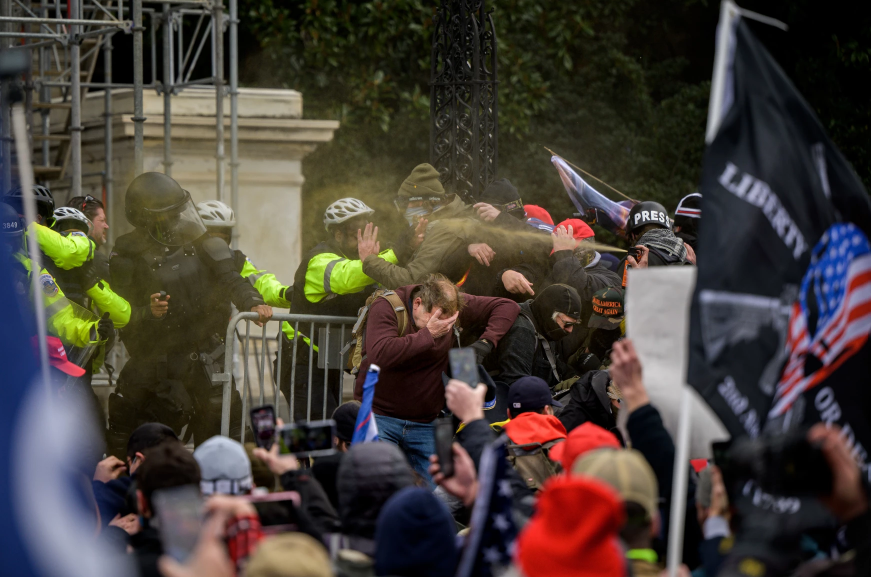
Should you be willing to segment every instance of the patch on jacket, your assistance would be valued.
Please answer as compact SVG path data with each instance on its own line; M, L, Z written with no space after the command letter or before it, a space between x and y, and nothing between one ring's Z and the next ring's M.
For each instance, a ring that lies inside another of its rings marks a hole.
M70 236L83 237L87 237L87 234L83 232L79 231L74 231L70 233Z
M59 291L59 289L55 281L51 275L46 273L41 275L39 281L43 291L45 295L49 297L53 297L57 295Z

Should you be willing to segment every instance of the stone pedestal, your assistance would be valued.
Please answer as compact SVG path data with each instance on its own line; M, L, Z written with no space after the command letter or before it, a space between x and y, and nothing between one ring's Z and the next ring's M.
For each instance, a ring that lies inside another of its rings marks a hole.
M302 159L321 143L330 141L339 124L335 121L302 120L302 94L292 90L270 89L241 89L238 99L239 121L239 207L236 215L240 249L259 267L273 272L282 283L291 284L301 256L301 212ZM216 171L215 88L189 88L171 99L172 162L170 175L190 192L196 202L218 198ZM113 95L113 140L111 153L113 169L113 193L108 200L110 206L109 223L113 240L131 229L124 216L124 193L133 176L133 91L115 91ZM106 150L105 144L104 93L87 93L82 105L83 135L83 194L102 195ZM163 96L148 91L144 96L145 171L165 172ZM230 204L229 97L224 102L225 139L225 180L224 201ZM50 184L60 203L69 197L68 180ZM52 126L58 125L52 117Z

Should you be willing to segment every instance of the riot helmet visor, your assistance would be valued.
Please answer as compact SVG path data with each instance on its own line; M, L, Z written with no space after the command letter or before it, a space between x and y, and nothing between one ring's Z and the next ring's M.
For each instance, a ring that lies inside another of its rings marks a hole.
M207 230L189 193L185 190L185 198L180 202L169 207L158 209L144 209L146 228L153 239L162 244L169 246L181 246L192 242L204 234Z

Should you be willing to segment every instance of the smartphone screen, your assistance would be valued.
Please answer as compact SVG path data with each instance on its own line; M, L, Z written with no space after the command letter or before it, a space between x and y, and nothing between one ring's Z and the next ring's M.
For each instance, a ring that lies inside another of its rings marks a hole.
M255 442L256 446L267 450L271 449L275 439L276 427L276 420L274 407L271 405L266 405L251 410L250 414L252 427L254 431Z
M300 422L282 427L277 430L280 453L285 454L292 454L298 457L319 456L334 454L333 439L335 435L335 420L323 420L322 421Z
M300 495L294 491L287 491L260 495L249 495L244 498L252 503L260 519L264 534L273 534L298 530L299 523L297 511L300 506Z
M453 420L449 418L441 418L437 420L435 431L436 452L439 462L441 471L445 477L450 477L454 475L454 465L452 447L454 433Z
M191 485L187 485L155 491L152 496L152 501L159 526L159 532L164 552L180 563L184 563L193 551L198 541L202 522L202 498L198 487Z
M474 350L469 348L454 348L449 350L449 358L452 378L459 380L466 383L473 388L477 387L479 380L476 358Z

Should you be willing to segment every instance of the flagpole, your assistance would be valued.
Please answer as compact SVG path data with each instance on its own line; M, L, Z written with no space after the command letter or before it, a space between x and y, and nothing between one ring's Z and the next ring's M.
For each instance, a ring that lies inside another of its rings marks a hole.
M689 465L689 447L691 420L691 394L685 382L682 388L678 427L675 442L675 455L669 523L667 558L667 568L669 577L677 577L682 558L684 536ZM736 4L730 0L722 0L720 8L720 14L716 37L716 47L706 132L706 144L711 144L721 124L727 71L731 58L729 45L733 35L733 20L741 15Z
M30 156L30 147L27 135L26 121L23 102L19 99L11 107L12 111L11 118L19 169L20 185L22 192L22 203L26 219L28 223L36 221L36 204L33 192L33 171ZM41 258L35 233L28 240L29 234L25 234L26 243L31 263L31 290L36 317L36 324L41 377L44 385L51 396L47 338L47 322L44 305L44 298L40 282L42 267Z
M732 21L740 15L737 5L730 0L723 0L721 3L719 21L716 34L716 47L708 114L705 140L707 145L713 141L721 123L725 88L726 74L730 58L729 42L732 37Z

